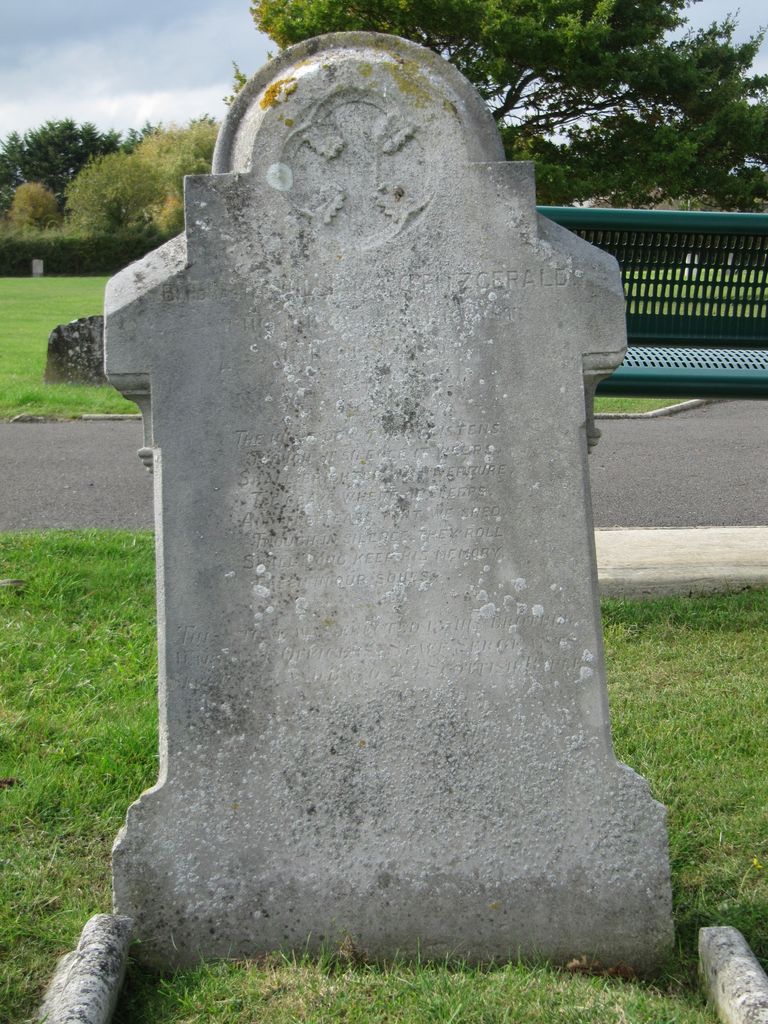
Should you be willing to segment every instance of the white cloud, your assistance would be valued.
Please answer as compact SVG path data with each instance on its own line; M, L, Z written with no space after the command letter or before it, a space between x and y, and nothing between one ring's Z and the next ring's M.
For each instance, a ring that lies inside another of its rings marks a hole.
M104 27L100 34L67 35L52 42L28 41L14 50L14 60L0 58L0 138L14 130L23 132L48 120L70 117L78 121L93 121L100 129L140 127L146 120L181 123L206 113L221 117L224 112L223 96L231 91L233 59L250 75L264 63L270 42L257 32L243 0L223 0L194 16L155 28L148 16L143 23Z
M0 137L4 137L12 130L24 131L50 120L72 119L79 123L91 121L101 130L115 128L124 132L133 127L139 128L148 121L154 124L159 122L183 124L194 118L207 113L221 120L226 110L222 97L231 91L231 83L223 82L204 88L109 94L87 97L76 92L59 94L54 103L49 97L36 96L22 101L0 102Z

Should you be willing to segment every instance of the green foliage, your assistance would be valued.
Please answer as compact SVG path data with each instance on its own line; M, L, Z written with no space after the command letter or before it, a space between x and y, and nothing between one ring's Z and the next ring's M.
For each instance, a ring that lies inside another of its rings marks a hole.
M22 138L17 132L12 132L0 144L0 212L6 212L11 204L16 190L25 180L22 167L24 160L24 146Z
M141 129L130 129L123 140L120 147L121 151L129 153L134 151L140 142L149 135L153 134L161 129L161 124L154 125L150 122L146 121Z
M257 25L282 47L328 31L371 30L405 36L446 56L474 83L495 114L509 159L532 159L537 163L538 202L556 204L600 198L617 205L647 205L669 199L700 202L726 209L758 209L768 195L768 77L749 75L763 36L735 44L733 18L670 42L669 33L685 26L685 0L493 0L361 0L353 5L337 0L257 0L251 10Z
M0 232L0 277L29 276L32 259L44 259L46 274L75 276L114 273L166 241L167 237L150 224L143 230L126 230L100 234L85 234L67 230L49 231Z
M248 81L248 76L242 71L237 63L232 61L233 71L233 80L232 93L224 98L224 102L229 106L233 103L237 95L242 89Z
M680 403L686 400L672 397L666 398L645 398L605 397L596 396L594 404L595 414L638 414L652 411Z
M0 210L7 210L18 186L27 182L39 182L46 186L56 197L59 208L63 209L64 195L67 185L93 157L116 151L120 144L120 134L114 131L101 132L91 123L77 124L71 119L57 121L48 121L40 127L26 132L22 137L16 132L10 133L0 144Z
M252 961L208 963L161 979L131 967L112 1024L349 1024L718 1024L696 992L679 993L613 977L584 975L543 964L514 963L479 966L456 960L423 962L401 959L382 965L357 962L342 955L291 957L277 953Z
M148 135L137 147L135 154L148 173L157 175L161 197L160 203L153 211L152 219L159 229L168 234L174 234L182 231L184 226L183 203L183 180L186 175L209 174L218 130L217 122L207 116L193 121L185 129L173 126Z
M16 190L8 215L9 223L15 228L23 229L31 227L41 229L59 225L62 219L55 196L46 186L38 182L30 182L20 185Z
M207 117L191 122L185 129L174 126L147 131L141 140L129 151L124 150L98 158L87 165L67 188L67 205L71 224L78 230L97 233L128 229L141 229L151 225L163 234L171 235L183 230L183 179L185 175L209 173L217 132L216 122Z
M64 953L91 913L109 909L109 849L127 804L155 773L155 711L153 651L154 610L151 536L103 532L38 535L0 534L0 578L24 578L24 589L0 588L0 660L3 683L0 698L0 777L19 781L1 790L2 824L0 831L0 1021L11 1024L32 1018L59 954Z
M162 200L162 187L158 172L139 158L135 149L133 153L117 152L100 157L89 163L68 186L66 195L70 224L75 230L95 234L103 234L124 229L144 228L151 223L153 212Z

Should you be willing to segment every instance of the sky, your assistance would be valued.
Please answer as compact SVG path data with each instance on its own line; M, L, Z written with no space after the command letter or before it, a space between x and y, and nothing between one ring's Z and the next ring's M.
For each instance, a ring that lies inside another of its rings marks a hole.
M34 4L13 0L2 0L0 19L0 140L13 130L22 133L47 121L71 118L78 122L92 121L100 130L140 128L146 121L182 124L205 113L221 119L225 112L223 97L232 91L232 61L250 76L264 63L268 51L277 49L271 41L257 32L249 12L249 0L133 0L129 5L111 0L37 0ZM697 27L722 19L729 11L738 15L738 39L745 39L768 21L765 0L741 0L740 9L730 0L699 0L689 10L690 23ZM754 69L768 74L768 40L761 50Z
M226 111L222 97L232 92L233 60L249 75L256 72L276 45L257 32L249 11L249 0L130 0L35 0L34 4L17 0L0 0L0 139L15 130L20 134L49 120L71 118L78 122L91 121L101 130L140 128L146 121L182 124L205 113L221 119Z

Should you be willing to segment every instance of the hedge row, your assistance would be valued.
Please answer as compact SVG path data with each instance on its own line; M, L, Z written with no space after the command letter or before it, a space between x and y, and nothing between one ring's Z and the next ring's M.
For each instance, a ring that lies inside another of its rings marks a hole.
M19 276L30 276L32 259L43 259L45 275L59 275L76 276L113 274L165 242L168 238L151 229L141 232L126 232L94 236L71 235L53 231L20 234L0 232L0 277Z

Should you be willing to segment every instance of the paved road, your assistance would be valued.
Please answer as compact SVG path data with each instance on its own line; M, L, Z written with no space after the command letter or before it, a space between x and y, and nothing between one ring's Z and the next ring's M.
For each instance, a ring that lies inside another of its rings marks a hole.
M596 527L628 527L768 526L768 401L715 402L671 417L598 421L604 435L589 458L595 521Z
M768 402L713 403L670 418L599 421L604 436L590 457L595 523L599 527L768 526ZM152 526L152 479L134 454L141 443L141 425L136 422L78 422L64 423L0 424L0 530L95 527L147 528Z
M152 498L152 478L135 455L142 442L142 427L138 421L74 421L63 423L0 423L0 530L97 527L112 528L147 528L153 525Z

